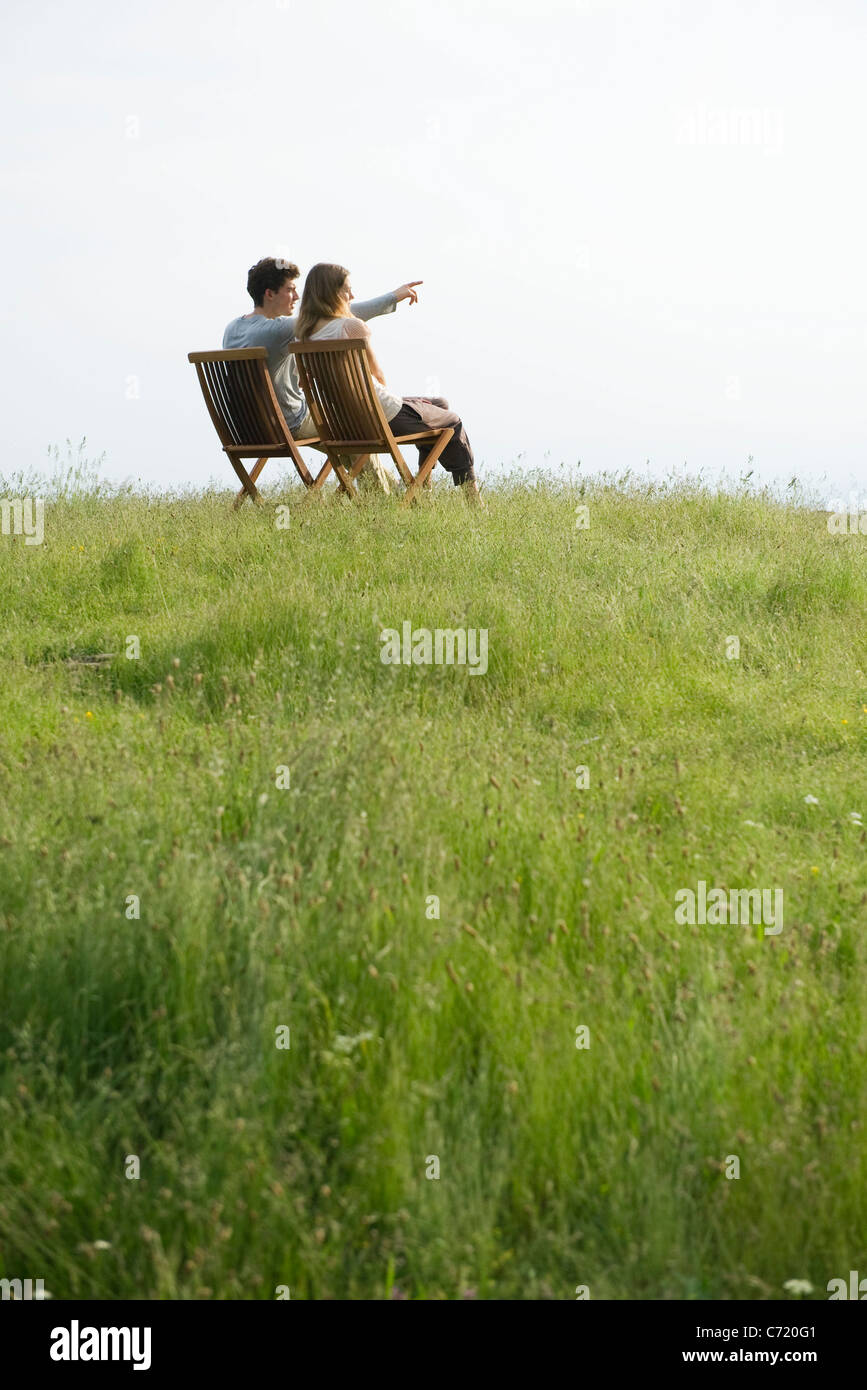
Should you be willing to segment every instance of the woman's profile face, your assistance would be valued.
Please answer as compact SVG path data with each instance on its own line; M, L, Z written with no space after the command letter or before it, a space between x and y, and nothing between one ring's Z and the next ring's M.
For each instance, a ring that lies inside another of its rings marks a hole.
M353 300L353 293L349 276L347 276L344 281L340 291L340 298L348 305Z

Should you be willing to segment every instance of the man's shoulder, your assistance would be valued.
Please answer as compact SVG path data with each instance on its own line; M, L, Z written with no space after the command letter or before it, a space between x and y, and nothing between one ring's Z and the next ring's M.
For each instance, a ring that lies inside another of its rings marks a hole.
M228 348L248 339L248 331L247 326L249 322L249 316L240 316L228 322L223 335L223 347Z
M223 337L223 348L235 346L264 345L268 346L290 341L294 334L294 319L289 316L280 316L272 319L256 314L247 314L232 320L226 327Z

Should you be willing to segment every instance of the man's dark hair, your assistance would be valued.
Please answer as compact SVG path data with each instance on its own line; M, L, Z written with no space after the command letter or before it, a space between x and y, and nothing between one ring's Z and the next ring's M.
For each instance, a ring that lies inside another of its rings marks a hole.
M265 257L251 267L248 274L247 289L256 307L260 307L264 302L265 291L269 289L276 292L282 289L287 280L296 279L301 275L297 265L282 259L278 260L272 257Z

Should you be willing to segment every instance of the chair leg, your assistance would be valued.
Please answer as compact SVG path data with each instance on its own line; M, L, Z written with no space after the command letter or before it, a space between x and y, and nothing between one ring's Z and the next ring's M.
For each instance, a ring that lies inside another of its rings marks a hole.
M371 454L363 454L357 456L356 462L351 466L349 474L350 478L355 479L363 472L365 468L372 458Z
M333 470L332 462L329 455L323 464L312 483L312 490L316 491L321 488L328 476Z
M314 481L297 447L294 447L294 443L290 443L291 454L296 470L307 488L313 487Z
M353 497L358 495L358 489L355 485L355 481L362 472L371 457L369 454L362 454L357 456L354 463L349 455L349 461L350 465L347 476L352 492Z
M368 461L373 457L368 454L358 456L358 461L347 470L345 460L346 456L338 456L339 468L334 470L333 462L330 456L317 475L313 483L313 488L318 489L326 479L329 473L333 470L338 481L338 490L350 496L356 495L356 490L351 485L363 470Z
M255 483L261 473L264 466L267 461L267 457L258 460L254 466L250 471L249 476L251 482ZM233 509L238 509L242 504L245 498L248 494L246 488L242 487L238 493L233 504Z
M395 444L391 450L391 454L402 480L408 489L411 485L413 476L409 467L403 457L398 446Z
M331 460L333 469L337 477L341 490L347 494L350 498L357 496L357 490L352 480L354 473L348 475L345 464L348 456L335 454Z
M253 471L253 478L246 470L240 460L233 455L228 455L233 468L242 484L242 489L232 504L235 511L242 503L245 496L250 496L254 503L262 505L262 498L255 486L255 479L259 474L267 459L262 459L258 461Z
M291 457L298 473L307 488L314 488L321 485L331 470L331 464L328 460L314 479L307 467L299 451L296 447L292 452ZM256 489L251 494L245 484L238 493L233 505L235 509L241 506L247 495L253 496L255 500L261 502L262 500ZM267 456L258 460L249 473L249 481L254 484L260 475L265 464L269 460Z
M407 489L406 495L400 506L408 506L418 492L425 484L442 452L453 436L454 431L451 427L443 429L439 437L426 457L417 474Z
M331 456L323 445L317 444L310 446L316 449L318 453L325 454L325 459L315 476L311 475L301 461L303 470L302 477L308 489L312 493L318 492L323 486L333 468Z

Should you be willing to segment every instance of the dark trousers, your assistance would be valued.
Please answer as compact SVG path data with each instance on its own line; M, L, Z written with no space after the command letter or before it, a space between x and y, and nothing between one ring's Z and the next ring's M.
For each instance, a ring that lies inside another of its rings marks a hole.
M418 432L420 425L436 428L452 427L454 431L453 437L440 455L438 462L451 473L456 486L475 478L473 453L462 422L457 413L449 409L447 400L440 398L404 397L401 409L388 423L393 436ZM417 446L421 465L432 447L431 442L419 442Z

